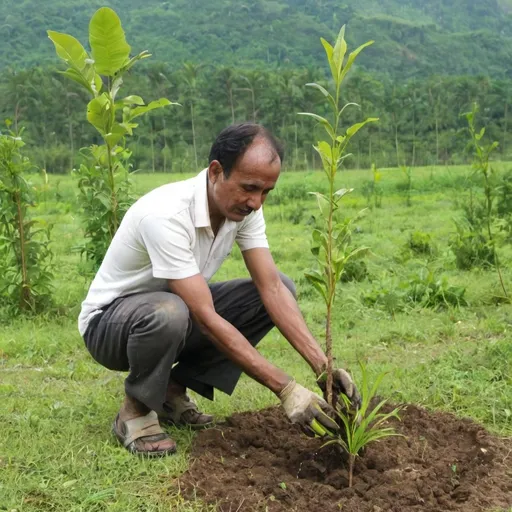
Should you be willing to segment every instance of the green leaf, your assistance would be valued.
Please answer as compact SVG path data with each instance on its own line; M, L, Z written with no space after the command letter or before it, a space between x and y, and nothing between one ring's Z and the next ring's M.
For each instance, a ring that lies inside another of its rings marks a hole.
M109 99L106 93L104 93L90 101L87 107L87 119L103 136L109 132L109 125L111 120L110 105Z
M351 138L353 136L364 126L368 123L373 122L375 122L379 120L379 118L368 118L362 122L358 123L357 123L353 125L347 129L346 134L347 138Z
M365 48L373 44L375 42L373 41L368 41L362 45L352 52L350 54L347 60L347 62L341 74L340 79L340 84L352 66L356 58L361 51Z
M146 50L145 50L129 60L120 70L120 74L124 74L127 71L138 61L147 58L151 57L151 54Z
M344 189L340 189L335 192L334 193L334 198L338 200L345 196L347 194L353 192L354 189L352 188L348 189L342 188Z
M319 84L315 83L307 83L305 87L309 87L314 88L318 90L326 97L333 108L334 112L336 109L336 105L335 101L333 97L324 87Z
M345 25L343 25L340 30L333 51L333 61L336 71L335 83L338 84L340 79L341 71L343 65L343 61L347 50L347 45L344 37L345 31Z
M309 194L313 195L317 198L317 202L320 210L324 216L327 210L328 212L330 201L328 197L318 192L309 192ZM313 233L317 231L316 229Z
M337 80L337 71L333 61L333 48L331 44L327 41L325 39L321 38L321 42L324 48L327 58L331 71L332 76L335 81Z
M150 111L164 107L170 105L178 105L177 103L171 102L165 98L161 98L151 102L148 105L140 106L130 110L126 120L130 121L131 120Z
M94 94L94 92L90 84L83 75L73 68L70 68L65 71L60 73L63 75L81 85L86 89L92 94Z
M129 106L134 105L139 105L137 106L145 105L145 103L141 96L135 95L130 95L118 101L118 103Z
M47 32L48 36L54 44L57 55L67 63L78 71L82 71L86 65L86 61L89 57L86 51L80 42L70 35L49 30Z
M332 140L335 140L335 135L334 130L332 126L327 119L313 113L301 112L297 114L311 117L318 121L324 128Z
M97 72L104 75L112 76L126 64L129 58L131 47L126 43L125 34L122 28L120 20L115 11L107 7L103 7L96 11L91 20L89 26L89 40L91 49Z
M125 136L128 131L126 125L118 123L115 123L113 127L111 132L105 135L105 140L110 147L114 146Z

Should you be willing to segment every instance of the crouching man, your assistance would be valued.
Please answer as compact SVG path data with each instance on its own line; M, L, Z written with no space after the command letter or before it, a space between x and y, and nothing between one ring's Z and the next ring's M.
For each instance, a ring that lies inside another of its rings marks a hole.
M276 367L259 354L255 346L275 326L308 363L318 378L326 369L326 357L307 327L297 305L293 281L278 272L268 247L262 205L279 177L283 155L282 147L269 132L260 125L245 123L228 127L219 134L211 149L209 167L191 179L162 186L141 197L127 212L90 287L79 317L79 330L90 353L97 362L110 369L129 372L125 382L125 398L113 426L114 434L130 452L155 456L176 452L176 444L161 428L162 424L186 425L197 429L210 425L214 418L200 411L187 394L188 388L212 400L215 388L231 395L242 371L275 393L289 419L307 431L313 418L332 428L332 420L322 412L333 413L320 396L303 387L283 370ZM237 242L251 278L207 284ZM335 391L344 393L357 405L359 396L348 373L339 369L335 373Z

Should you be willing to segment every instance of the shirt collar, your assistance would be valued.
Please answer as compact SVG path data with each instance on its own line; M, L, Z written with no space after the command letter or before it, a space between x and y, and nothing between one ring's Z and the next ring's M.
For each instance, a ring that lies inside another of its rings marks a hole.
M194 225L196 228L207 227L211 226L208 207L207 186L207 169L205 169L199 173L195 179L194 204Z
M211 227L208 204L207 183L207 169L203 169L196 177L194 196L194 226L197 228ZM237 228L237 223L226 218L219 232L226 232Z

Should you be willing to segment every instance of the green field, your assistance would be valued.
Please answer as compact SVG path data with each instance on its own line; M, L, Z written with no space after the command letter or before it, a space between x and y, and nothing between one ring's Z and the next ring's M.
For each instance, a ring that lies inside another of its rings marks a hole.
M396 402L411 402L473 418L498 435L512 436L512 306L500 300L499 282L493 270L458 271L448 242L455 231L454 220L460 213L456 203L464 199L469 168L413 168L412 206L406 206L403 189L404 175L398 169L383 170L380 185L383 192L381 208L368 209L355 226L354 243L372 248L366 262L368 275L363 280L341 284L335 311L334 336L338 365L352 368L357 378L357 360L365 360L371 377L384 370L389 371L381 393ZM197 501L185 502L174 479L188 467L187 451L194 434L185 430L171 430L180 447L177 456L154 462L133 457L117 445L109 430L123 396L123 374L105 370L90 358L75 327L80 303L84 297L91 277L75 248L81 241L80 217L72 178L52 176L37 208L38 215L53 223L53 248L55 252L55 310L37 318L0 319L0 510L19 511L190 511L211 510ZM317 213L315 200L306 192L323 189L324 177L321 172L285 173L264 207L269 241L277 266L297 282L300 306L313 333L322 339L325 308L302 274L313 262L308 235ZM443 286L464 287L468 306L433 309L402 301L405 288L430 273L447 280ZM272 393L245 377L232 397L218 395L214 403L199 399L201 407L221 417L239 411L261 408L278 403ZM314 377L308 367L277 332L272 331L260 345L263 354L311 389L315 389ZM366 170L340 173L340 185L356 188L343 202L345 215L353 216L368 205L361 191L371 176ZM137 174L133 177L138 195L170 180L183 179L183 175ZM236 250L214 278L223 280L247 275L240 253ZM421 255L408 248L412 232L429 233L432 252ZM500 248L505 280L512 290L512 247L504 243ZM501 164L500 169L509 170L512 165Z

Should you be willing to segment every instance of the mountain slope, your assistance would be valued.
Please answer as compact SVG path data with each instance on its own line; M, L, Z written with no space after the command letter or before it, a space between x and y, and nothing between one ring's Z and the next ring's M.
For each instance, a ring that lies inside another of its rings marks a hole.
M3 0L0 4L0 48L0 68L10 67L17 69L39 65L56 65L52 46L46 35L47 29L71 33L82 41L86 39L88 21L98 6L109 5L118 12L134 50L150 49L156 59L178 66L184 61L231 65L242 63L257 66L315 66L321 57L320 35L331 39L342 24L347 23L347 40L353 45L374 38L376 42L359 61L360 66L372 72L383 73L399 78L433 74L485 74L495 77L512 77L512 0L506 0L385 0L360 0L356 3L343 0L255 0L244 2L233 0L92 0L86 3L81 0Z

